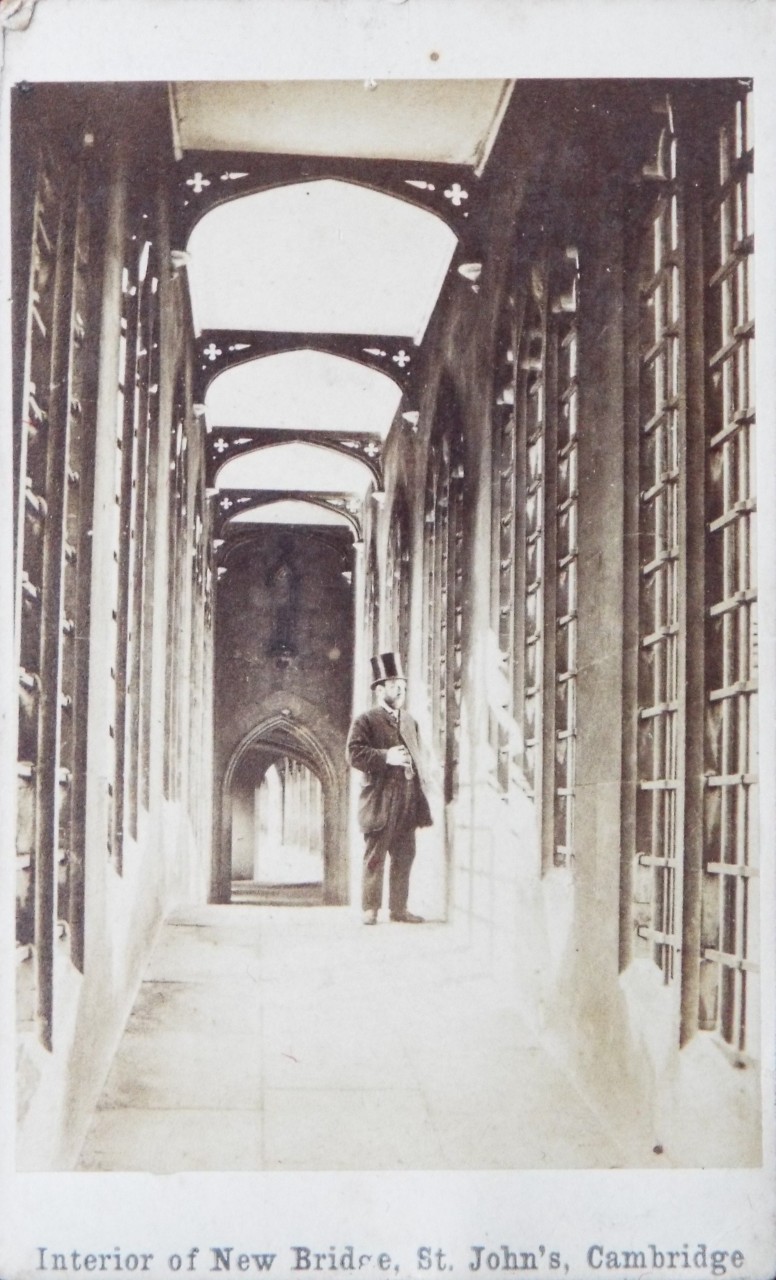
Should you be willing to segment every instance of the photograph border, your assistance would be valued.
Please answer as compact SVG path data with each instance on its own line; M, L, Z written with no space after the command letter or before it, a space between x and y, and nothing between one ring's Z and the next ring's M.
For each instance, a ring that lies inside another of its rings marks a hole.
M763 426L758 443L761 677L760 756L762 780L776 778L776 562L772 522L776 504L776 389L771 354L776 345L776 99L772 65L776 44L776 4L765 0L546 0L156 0L1 0L3 69L0 81L0 191L10 191L10 94L14 83L42 81L514 78L593 79L742 77L754 79L757 168L758 419ZM763 1162L761 1168L357 1173L16 1174L13 1163L14 971L11 919L13 857L2 860L0 888L4 919L0 998L0 1078L3 1096L0 1135L0 1280L22 1280L45 1273L36 1250L55 1246L87 1253L97 1237L125 1254L152 1251L160 1263L159 1280L187 1270L210 1274L202 1259L212 1246L287 1256L294 1245L325 1249L352 1244L358 1253L390 1257L388 1266L370 1262L367 1274L423 1275L418 1249L443 1250L456 1272L467 1272L472 1245L528 1247L561 1257L558 1273L580 1280L606 1270L590 1262L589 1249L696 1248L701 1244L728 1250L727 1273L749 1280L769 1280L776 1264L774 1109L774 863L776 825L773 786L761 792L763 987L762 1032ZM0 212L0 295L4 300L0 346L0 462L8 492L12 470L10 207L4 196ZM12 784L14 727L4 708L14 705L12 587L4 586L0 642L2 790ZM12 503L0 513L1 583L12 581ZM0 819L3 848L13 849L13 829L6 809ZM707 1277L711 1269L690 1267L669 1274Z

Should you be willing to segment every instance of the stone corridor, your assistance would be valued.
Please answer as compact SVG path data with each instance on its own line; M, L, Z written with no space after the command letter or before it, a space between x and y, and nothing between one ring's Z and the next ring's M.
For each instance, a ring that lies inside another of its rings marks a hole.
M432 923L422 928L384 923L368 931L348 908L210 906L177 912L163 925L81 1153L80 1170L331 1170L616 1167L645 1162L644 1154L622 1150L482 967L464 938L451 927Z

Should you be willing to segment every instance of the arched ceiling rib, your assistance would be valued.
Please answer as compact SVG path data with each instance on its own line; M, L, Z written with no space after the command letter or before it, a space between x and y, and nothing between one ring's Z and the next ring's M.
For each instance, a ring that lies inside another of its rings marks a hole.
M363 432L385 438L399 406L401 391L389 377L350 360L310 350L300 350L266 357L235 366L216 377L208 389L205 402L206 418L211 427L239 427L245 429L292 430L346 433Z
M228 521L229 526L250 523L293 525L339 526L350 527L350 523L346 516L316 503L292 499L275 501L262 506L249 507L242 510Z
M475 264L480 234L480 179L512 89L508 81L182 83L170 87L172 123L180 158L173 226L175 248L187 247L187 277L197 338L193 396L205 409L208 493L213 497L218 529L235 537L253 523L349 524L360 538L361 502L371 482L381 488L381 446L401 408L414 409L423 368L420 346L452 261Z
M458 241L449 226L439 218L407 202L351 183L329 179L275 188L217 205L196 224L189 239L189 276L196 329L273 330L302 333L385 334L421 341Z
M305 491L311 494L348 493L363 494L372 480L372 474L368 466L354 458L324 447L299 442L270 446L240 454L224 464L217 476L218 490L233 490L237 489L298 492Z

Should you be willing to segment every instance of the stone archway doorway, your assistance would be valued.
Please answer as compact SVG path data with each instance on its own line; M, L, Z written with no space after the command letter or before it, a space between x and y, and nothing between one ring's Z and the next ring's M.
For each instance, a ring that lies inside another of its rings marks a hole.
M232 902L319 903L323 901L324 866L323 849L323 790L317 774L295 756L278 753L276 748L259 743L244 755L233 775L230 797L231 805L231 898Z
M224 777L221 799L221 830L214 877L215 901L309 901L332 905L346 903L348 878L346 829L347 813L346 780L342 769L338 770L315 734L306 726L280 712L256 726L236 748Z

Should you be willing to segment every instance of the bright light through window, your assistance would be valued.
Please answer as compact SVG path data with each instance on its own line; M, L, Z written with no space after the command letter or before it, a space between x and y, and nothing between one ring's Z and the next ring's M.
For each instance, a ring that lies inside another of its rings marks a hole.
M197 224L189 238L189 278L196 329L218 328L395 335L421 341L456 246L456 236L445 222L415 205L367 188L334 179L271 189L218 205Z
M206 398L206 416L210 426L371 433L386 437L402 397L400 389L392 379L354 361L309 350L300 350L266 357L235 366L218 376L209 387Z

